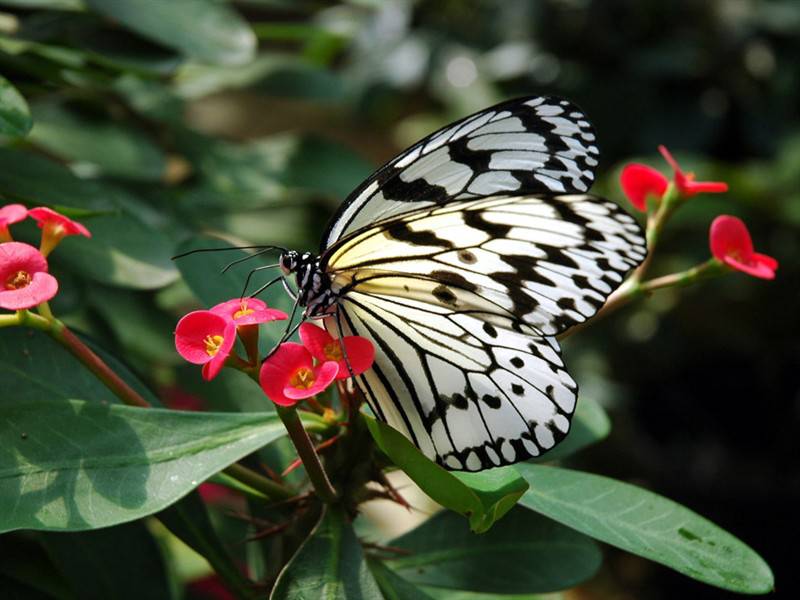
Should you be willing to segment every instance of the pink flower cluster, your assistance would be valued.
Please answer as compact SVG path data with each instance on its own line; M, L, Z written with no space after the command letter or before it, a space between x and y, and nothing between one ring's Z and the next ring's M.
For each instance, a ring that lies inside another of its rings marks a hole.
M20 204L10 204L0 208L0 308L11 310L22 310L31 308L48 301L55 296L58 290L58 282L48 271L47 255L56 247L63 237L70 235L80 235L91 237L90 232L81 224L47 207L37 207L30 210ZM42 236L39 250L26 243L13 241L8 227L25 219L27 217L34 219L42 230Z
M644 164L635 163L626 165L622 170L620 181L623 191L633 206L638 210L644 212L648 211L647 200L652 199L659 203L673 187L679 198L686 199L701 193L720 193L728 191L728 185L723 182L706 182L696 181L693 173L684 173L667 148L662 145L658 149L673 171L673 182L660 172ZM719 215L712 223L709 234L709 242L712 255L719 261L731 268L764 279L773 279L778 265L777 261L769 256L755 252L750 234L745 225L740 219L729 215Z
M335 339L323 329L311 323L303 323L299 330L302 343L284 342L260 365L258 373L259 382L266 395L275 403L284 406L292 406L325 390L336 380L359 374L371 367L375 349L367 339L356 336ZM263 323L288 319L285 312L268 307L261 299L243 298L226 301L207 310L194 311L181 318L176 327L175 336L176 349L183 358L192 363L202 365L202 377L211 381L225 365L246 369L258 368L258 326ZM233 350L237 337L245 348L249 362L237 355Z

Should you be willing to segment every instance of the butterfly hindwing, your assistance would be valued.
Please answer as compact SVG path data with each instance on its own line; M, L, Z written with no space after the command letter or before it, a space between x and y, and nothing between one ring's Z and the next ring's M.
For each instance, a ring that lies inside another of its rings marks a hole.
M509 464L541 454L555 445L566 435L575 406L577 387L564 368L554 339L542 337L513 319L492 314L457 312L388 294L352 293L340 304L344 333L364 336L376 346L376 357L372 368L355 379L376 416L403 433L429 457L449 469L473 471ZM331 318L325 324L338 336L338 328ZM405 285L401 276L390 287Z
M363 183L348 197L331 220L322 242L323 251L345 236L372 223L424 208L446 204L453 201L504 193L517 195L532 194L586 192L593 183L598 154L594 131L583 113L569 101L551 97L528 97L501 103L458 121L428 136L386 164Z

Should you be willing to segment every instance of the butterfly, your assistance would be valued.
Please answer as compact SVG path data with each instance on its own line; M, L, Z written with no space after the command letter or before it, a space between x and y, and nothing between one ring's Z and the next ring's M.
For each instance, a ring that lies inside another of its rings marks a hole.
M540 456L566 437L577 401L577 385L564 366L556 336L595 314L608 296L646 256L645 239L636 221L613 202L587 193L599 162L594 130L583 113L569 101L555 97L528 97L500 103L449 125L424 138L377 170L344 201L327 226L318 255L284 250L278 262L285 276L294 276L297 292L285 285L306 318L319 319L333 336L358 335L371 340L376 350L373 368L353 378L375 416L408 437L428 457L449 470L479 471Z

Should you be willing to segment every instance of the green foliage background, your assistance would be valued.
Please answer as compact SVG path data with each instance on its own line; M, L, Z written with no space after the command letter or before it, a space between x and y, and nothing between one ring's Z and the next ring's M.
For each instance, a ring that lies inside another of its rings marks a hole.
M68 239L53 256L52 270L62 284L53 311L117 356L165 402L190 391L216 410L268 410L261 395L229 374L210 386L199 386L197 370L183 365L172 347L173 324L183 311L238 295L247 266L223 278L216 273L224 260L206 256L178 269L170 257L178 251L210 244L208 235L236 243L272 243L313 250L328 216L353 187L394 153L442 124L505 98L532 93L562 94L582 105L596 125L603 158L597 192L621 199L615 178L623 161L637 158L665 170L655 154L656 144L666 143L699 178L727 180L731 193L694 199L670 227L655 270L666 272L689 266L707 257L707 228L716 213L737 214L749 224L758 248L782 262L776 282L764 284L739 275L682 292L665 292L583 332L564 346L567 360L585 395L608 409L615 425L608 440L580 453L576 465L643 484L708 515L761 551L778 575L792 568L775 543L790 531L800 493L797 465L798 271L800 208L800 90L796 81L800 47L800 6L791 1L634 2L624 1L379 1L319 2L170 0L0 0L0 199L52 206L86 223L93 239ZM63 572L81 573L62 536L0 536L0 557L30 551L30 578L14 562L0 561L0 585L22 597L125 597L126 566L161 574L158 585L177 586L176 571L190 569L177 550L168 565L152 563L153 548L168 537L129 525L96 534L94 561L119 579L91 592L50 573L53 563ZM624 590L641 597L720 597L725 595L640 560L614 553L586 589L600 598ZM211 514L227 543L243 538L245 528L221 514ZM16 332L0 331L1 348L20 347ZM102 552L116 540L130 540L130 553ZM19 380L2 370L0 388ZM390 570L380 580L383 589L396 583ZM32 242L38 233L29 225L20 235ZM324 524L334 533L340 525L331 516ZM779 594L796 594L787 579Z

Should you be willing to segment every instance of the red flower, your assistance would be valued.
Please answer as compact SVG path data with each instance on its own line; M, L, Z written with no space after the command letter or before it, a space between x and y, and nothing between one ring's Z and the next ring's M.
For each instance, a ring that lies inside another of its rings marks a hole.
M635 208L643 212L647 210L647 198L652 195L660 199L664 195L669 183L668 179L658 171L644 164L634 163L625 166L620 177L620 183L624 193Z
M287 314L280 310L268 308L266 303L259 299L255 298L243 298L229 300L216 305L209 310L234 321L237 326L248 325L254 325L266 322L278 320L284 320L288 318Z
M28 211L26 207L20 204L10 204L0 208L0 242L11 241L11 237L8 231L8 226L14 223L21 221L26 218Z
M0 308L15 310L27 309L38 305L51 299L58 292L58 281L48 273L48 265L44 256L35 248L27 244L16 242L7 242L0 244Z
M314 366L311 353L300 344L288 342L281 345L275 353L264 361L261 368L259 378L260 384L266 395L274 402L282 406L292 406L300 400L316 395L328 387L335 379L339 369L338 364L332 360Z
M335 339L324 329L306 321L300 326L299 333L302 343L319 362L336 361L340 368L336 379L346 379L351 376L348 366L348 361L354 375L360 374L370 368L374 359L374 347L370 341L360 336L347 336L341 339ZM343 357L346 352L347 360Z
M46 256L56 247L63 237L71 235L82 235L86 237L92 237L87 228L81 224L47 207L36 207L28 211L28 215L37 221L38 226L43 229L43 233L40 248L41 252Z
M778 262L770 256L754 252L751 236L744 223L738 218L728 215L719 215L712 223L710 230L710 246L713 256L730 267L756 277L764 279L774 279L775 271L778 267Z
M681 196L688 198L699 193L718 193L725 192L729 189L727 183L721 182L702 182L694 181L694 173L684 173L680 168L677 162L672 156L665 146L661 145L658 148L664 158L672 168L674 172L674 178L676 186Z
M203 364L202 375L205 380L211 380L219 373L232 349L236 338L236 328L233 321L207 310L193 311L185 316L177 323L175 334L175 342L178 353L187 361L194 364Z

